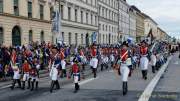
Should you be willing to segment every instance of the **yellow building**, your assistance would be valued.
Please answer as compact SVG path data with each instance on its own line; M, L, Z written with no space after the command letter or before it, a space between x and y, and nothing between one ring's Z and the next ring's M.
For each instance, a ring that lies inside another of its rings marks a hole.
M51 41L52 39L51 29L50 16L50 8L51 8L47 1L49 0L0 0L0 44L3 44L8 46L11 45L19 45L28 44L29 42L36 41L42 42L43 41Z
M145 27L144 22L145 18L143 14L141 12L136 6L132 6L132 7L136 12L136 41L139 42L143 39L144 39L145 35L144 31L145 29Z

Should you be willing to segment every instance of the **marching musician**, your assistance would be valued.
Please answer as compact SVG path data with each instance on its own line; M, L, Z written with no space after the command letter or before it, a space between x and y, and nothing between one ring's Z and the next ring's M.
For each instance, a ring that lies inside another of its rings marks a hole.
M128 83L128 78L130 70L128 67L127 63L126 62L129 56L128 55L128 51L129 53L128 48L128 44L125 40L122 45L122 49L120 51L120 57L117 59L116 64L120 64L120 68L119 67L118 65L118 68L115 69L119 69L120 69L120 74L122 75L122 80L123 84L122 87L123 91L123 95L126 95L128 91L128 85L127 81Z
M54 47L52 51L53 51L53 52L52 56L53 54L52 58L50 66L51 66L50 70L50 74L49 74L52 81L51 80L50 92L52 93L54 87L56 84L56 89L60 89L60 86L58 81L59 69L61 62L60 58L57 51L57 47Z
M96 56L97 54L97 50L95 44L93 44L91 50L91 55L92 59L90 61L90 65L92 69L93 75L94 73L94 77L95 79L97 75L96 74L97 70L98 60Z
M147 76L148 68L149 61L147 57L148 55L148 47L146 42L145 41L144 39L141 43L140 50L141 57L140 60L140 66L142 73L142 75L143 79L147 80Z

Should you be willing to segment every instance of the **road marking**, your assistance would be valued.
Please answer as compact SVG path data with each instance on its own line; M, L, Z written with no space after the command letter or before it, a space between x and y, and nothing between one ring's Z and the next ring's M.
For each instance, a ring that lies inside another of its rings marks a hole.
M111 73L115 71L113 70L108 71Z
M166 68L167 68L170 61L172 57L172 55L168 60L166 64L164 64L156 75L151 81L145 89L144 91L138 100L139 101L149 101L149 97L150 98L153 91L155 87L160 79L160 78L164 72Z
M80 82L79 85L83 85L94 80L98 79L98 77L94 78L91 78ZM75 84L71 85L74 86L74 85Z
M11 85L7 85L2 87L1 86L0 90L11 87Z

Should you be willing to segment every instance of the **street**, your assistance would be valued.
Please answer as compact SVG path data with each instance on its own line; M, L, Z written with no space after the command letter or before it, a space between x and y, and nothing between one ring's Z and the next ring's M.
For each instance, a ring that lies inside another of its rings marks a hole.
M74 88L74 84L73 83L69 83L65 85L61 86L61 90L55 91L51 94L49 91L50 81L48 77L42 78L40 81L40 83L38 91L36 91L22 90L17 88L13 90L9 88L5 88L0 90L0 101L53 101L60 101L58 100L65 101L117 101L138 101L138 100L140 96L156 74L151 73L151 68L149 67L148 75L148 79L146 81L142 79L140 70L137 67L134 71L132 77L129 78L128 87L129 91L127 95L125 96L122 95L122 86L121 77L115 74L113 70L108 70L98 73L98 77L94 79L92 75L88 76L89 77L84 80L83 80L79 83L80 85L80 90L78 93L74 94L73 92ZM179 99L180 85L180 78L178 77L180 70L178 69L180 66L179 60L176 54L172 57L172 58L165 73L161 78L156 87L149 101L180 101ZM63 81L64 80L60 80L60 85Z

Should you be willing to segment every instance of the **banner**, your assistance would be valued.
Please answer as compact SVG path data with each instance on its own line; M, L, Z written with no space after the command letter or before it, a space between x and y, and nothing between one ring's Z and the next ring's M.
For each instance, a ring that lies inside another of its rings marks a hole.
M56 43L60 43L60 41L64 40L62 39L61 30L61 17L60 13L58 9L56 9L53 13L52 18L53 16L52 20L53 18L52 23L52 31L55 35L56 41Z
M92 36L91 34L92 43L97 42L97 33L95 32L93 32Z

